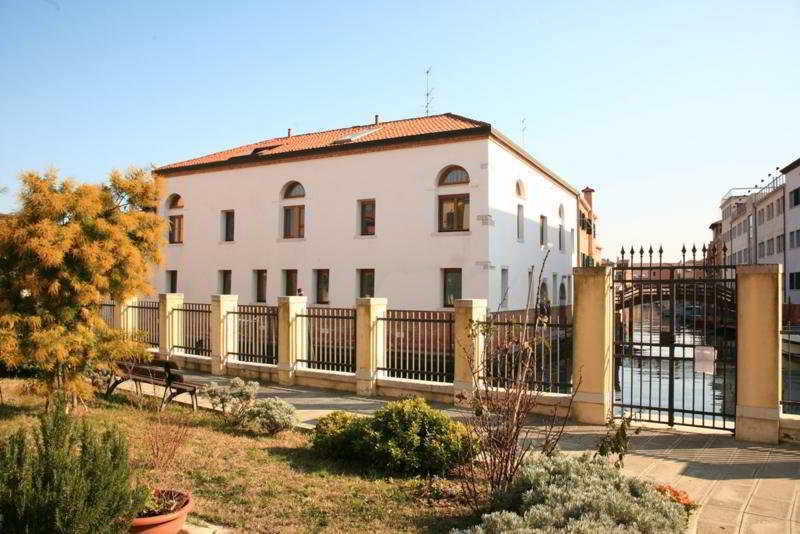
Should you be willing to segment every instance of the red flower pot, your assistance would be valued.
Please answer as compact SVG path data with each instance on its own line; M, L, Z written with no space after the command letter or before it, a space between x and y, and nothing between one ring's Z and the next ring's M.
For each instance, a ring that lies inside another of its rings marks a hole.
M154 516L135 518L129 530L132 533L161 534L176 534L182 529L188 514L192 509L193 503L191 493L187 492L186 493L180 492L186 496L186 502L182 508L171 513Z

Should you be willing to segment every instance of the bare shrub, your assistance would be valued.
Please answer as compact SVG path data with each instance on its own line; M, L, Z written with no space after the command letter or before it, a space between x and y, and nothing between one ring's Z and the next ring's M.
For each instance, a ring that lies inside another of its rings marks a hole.
M470 433L478 444L478 456L462 469L462 488L473 509L477 512L484 508L488 502L508 492L529 452L537 450L548 456L556 451L580 381L576 383L563 404L549 407L541 402L542 380L537 374L545 348L549 350L549 338L545 334L549 325L550 313L549 305L541 294L542 276L549 254L548 250L538 276L536 287L529 280L528 295L522 321L512 327L512 336L496 343L484 343L483 348L476 352L474 342L466 350L470 371L476 387L472 397L458 399L461 404L469 405L473 412L466 422ZM485 321L471 324L470 338L474 340L478 335L491 340L498 330L490 317ZM533 413L544 413L544 423L534 426L530 422Z

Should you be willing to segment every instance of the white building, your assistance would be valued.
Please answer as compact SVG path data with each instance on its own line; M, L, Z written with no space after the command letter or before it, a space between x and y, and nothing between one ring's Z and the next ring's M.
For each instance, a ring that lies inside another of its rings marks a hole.
M721 204L722 218L721 222L722 240L726 248L725 264L783 264L785 273L784 288L787 301L793 304L800 304L800 159L767 176L765 185L732 189L723 198Z
M488 298L490 307L523 308L532 266L537 275L548 246L551 252L545 268L544 284L553 306L572 303L572 267L577 264L578 191L488 124L452 114L396 121L382 122L327 131L275 138L159 168L156 172L165 178L166 196L162 213L171 220L170 243L166 246L165 261L153 284L158 291L183 292L188 301L205 301L214 293L239 294L239 303L275 302L279 295L293 294L300 287L313 305L352 306L358 296L386 296L394 309L436 309L451 306L454 298Z
M800 304L800 158L780 170L785 179L786 198L785 203L786 207L785 222L786 233L789 237L787 241L785 268L786 277L785 286L787 290L787 301L792 304Z

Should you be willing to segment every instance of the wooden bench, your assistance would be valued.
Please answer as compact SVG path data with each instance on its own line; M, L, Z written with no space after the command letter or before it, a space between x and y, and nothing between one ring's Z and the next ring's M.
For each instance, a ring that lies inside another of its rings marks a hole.
M117 366L118 370L107 387L106 394L109 395L123 382L130 380L134 382L137 394L142 395L141 384L144 383L164 387L164 392L159 410L163 410L165 405L180 394L187 393L191 396L193 410L197 411L197 393L203 384L188 382L175 362L161 359L155 359L149 362L118 362Z

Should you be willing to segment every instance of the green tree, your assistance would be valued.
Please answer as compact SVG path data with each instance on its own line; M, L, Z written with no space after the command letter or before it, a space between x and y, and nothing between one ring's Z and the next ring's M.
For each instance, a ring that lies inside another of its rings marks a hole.
M155 210L161 194L161 181L146 171L131 167L127 172L113 171L105 184L81 184L69 179L61 180L53 169L46 173L26 172L21 174L20 209L0 221L0 360L9 368L26 365L35 367L39 373L37 388L42 394L64 391L73 394L73 399L86 394L90 388L83 376L90 368L111 366L115 360L146 355L144 345L109 327L102 319L99 305L109 297L118 302L125 298L149 292L151 268L160 262L160 249L163 241L164 223Z

